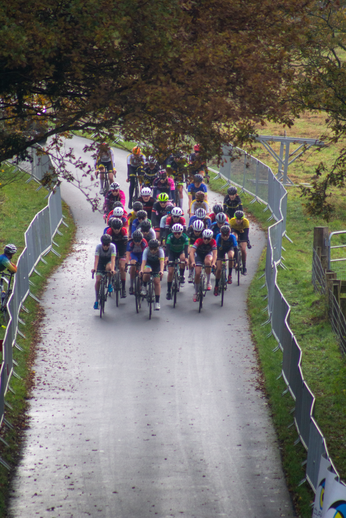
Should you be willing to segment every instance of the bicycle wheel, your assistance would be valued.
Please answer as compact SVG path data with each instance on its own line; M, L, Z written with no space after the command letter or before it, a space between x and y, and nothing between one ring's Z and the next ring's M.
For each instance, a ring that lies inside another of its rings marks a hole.
M139 196L139 186L138 177L136 177L135 187L134 189L134 193L133 197L134 195L133 201L137 201L137 200Z
M107 173L104 180L104 184L103 195L106 196L109 190L109 182L108 173Z
M151 278L148 284L148 290L147 295L148 299L149 311L149 321L151 318L152 314L153 296L153 282Z
M221 308L223 305L224 301L225 283L227 282L226 280L225 269L223 268L221 272L221 276L219 284L220 288L221 300Z
M201 311L203 306L204 288L204 276L205 275L201 274L198 291L199 301L199 314Z
M240 284L240 280L242 265L242 259L241 252L239 249L238 254L238 258L237 277L237 281L238 287Z
M140 289L141 291L140 280L138 276L135 279L135 296L136 312L139 313L139 309L141 308L141 300Z
M115 293L116 303L116 307L120 306L119 305L119 296L121 287L120 272L117 270L115 277L114 289Z
M175 271L172 283L172 292L173 306L175 309L177 298L177 293L178 289L177 280L177 275Z
M102 318L103 313L104 315L105 306L106 294L107 284L105 279L104 277L101 281L99 294L100 314L100 318Z

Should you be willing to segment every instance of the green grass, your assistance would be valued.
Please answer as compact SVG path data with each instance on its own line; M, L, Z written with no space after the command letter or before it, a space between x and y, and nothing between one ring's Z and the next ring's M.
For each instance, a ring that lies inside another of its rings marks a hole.
M299 191L294 187L288 187L287 233L293 244L284 239L283 245L286 250L282 252L287 270L279 269L278 278L279 287L291 307L291 327L303 352L302 362L303 376L316 397L315 417L326 439L329 453L342 479L346 481L346 450L345 446L346 400L346 362L340 351L336 337L328 320L325 297L314 292L311 280L313 230L315 226L325 226L325 222L305 216ZM264 283L264 278L260 278L265 269L265 252L264 252L248 294L248 307L252 334L256 347L262 373L261 381L268 398L274 423L281 446L282 458L288 485L293 495L297 513L304 518L312 517L310 505L314 498L314 494L307 483L298 486L305 475L305 467L300 466L307 456L305 450L300 444L296 448L293 444L297 437L296 427L286 428L294 420L290 411L295 404L289 394L281 396L286 387L282 378L277 379L281 371L282 353L273 351L277 344L273 337L268 338L270 325L262 326L266 319L266 289L261 289ZM263 212L264 206L258 203L250 204L252 196L241 194L246 212L258 222L265 231L272 222L267 222L268 212ZM340 194L336 204L335 218L329 224L329 228L334 230L342 228L346 219L346 206ZM211 181L210 185L212 189L220 191L225 182L219 179ZM346 279L346 275L338 277Z
M0 457L12 467L10 472L0 464L0 518L7 517L7 504L11 479L18 461L25 429L27 425L26 412L31 389L34 383L33 363L35 359L36 345L40 338L40 324L44 311L40 304L29 296L24 303L29 312L21 311L20 317L26 325L20 325L20 330L25 334L26 339L21 338L18 334L17 343L23 351L13 348L13 356L17 365L13 368L20 378L12 376L10 386L13 391L7 391L6 402L5 418L12 424L13 428L3 425L0 431L0 437L5 440L8 446L0 441ZM24 246L24 233L36 213L46 206L47 202L44 198L48 192L44 189L36 192L37 186L36 182L24 183L28 176L24 174L17 175L16 179L8 183L8 179L13 180L13 174L6 168L1 172L0 205L1 235L0 242L2 247L4 243L13 242L19 247L17 258ZM68 227L61 225L60 230L63 236L56 235L54 240L60 247L56 249L61 255L61 259L51 252L45 256L46 265L42 261L37 265L36 269L42 276L35 273L30 278L34 285L30 287L31 292L39 298L44 290L48 277L62 262L69 252L74 239L75 227L72 217L67 206L63 203L63 211Z

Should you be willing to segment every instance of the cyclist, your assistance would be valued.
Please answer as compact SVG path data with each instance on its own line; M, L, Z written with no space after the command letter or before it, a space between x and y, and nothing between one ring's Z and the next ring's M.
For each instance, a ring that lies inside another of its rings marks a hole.
M224 199L223 204L223 209L229 218L233 218L236 211L243 211L242 203L240 198L238 194L237 193L237 188L233 186L232 186L227 189L227 194Z
M191 183L188 187L189 211L188 209L189 214L191 214L191 207L192 203L195 199L195 196L198 191L201 191L205 193L205 200L207 203L207 187L203 182L203 176L199 174L195 174L193 178L193 183Z
M161 281L163 276L164 260L164 253L162 249L159 245L159 241L156 239L151 239L148 244L148 247L145 248L143 253L140 273L143 279L143 293L146 292L146 286L149 279L149 274L152 273L153 277L155 296L154 310L160 310L160 305Z
M110 235L114 246L115 244L117 257L119 258L119 265L121 280L122 287L121 294L121 298L126 298L126 251L128 240L128 235L127 230L124 225L122 220L118 218L114 218L111 220L110 227L106 230L106 234Z
M115 246L112 242L111 236L107 234L103 234L101 237L101 243L96 246L95 255L94 267L91 271L93 275L96 271L95 291L96 295L96 300L94 304L94 309L97 310L98 308L98 294L102 275L107 272L109 280L108 285L108 292L110 293L114 290L111 283L111 279L115 272L115 266L116 250Z
M191 226L195 220L196 221L198 219L202 220L205 228L210 228L211 224L211 221L204 208L198 208L193 216L192 215L189 222L189 226Z
M123 224L124 227L128 228L128 220L126 212L123 207L122 204L121 206L117 206L108 214L107 219L107 223L108 225L112 224L110 223L113 218L118 218L122 220Z
M10 273L16 273L17 271L17 267L12 261L13 256L17 251L17 247L13 244L7 244L4 248L4 252L0 257L0 272L1 272L7 269Z
M172 226L177 223L180 223L183 227L183 232L186 232L186 222L184 217L183 216L183 210L179 207L174 207L171 211L171 215L166 218L165 227L165 237L167 237L171 232Z
M179 206L183 209L183 184L185 180L187 167L187 161L182 152L178 152L171 155L168 161L167 167L171 173L173 177L176 187L179 193Z
M165 215L161 217L160 224L160 240L163 244L166 238L166 224L167 218L169 218L174 207L173 203L169 201L168 201L165 207L165 211L166 213Z
M210 282L211 268L215 267L217 256L217 247L215 239L213 237L213 233L211 229L205 229L202 234L202 238L197 239L190 249L191 268L195 268L195 293L193 297L193 302L197 301L198 286L200 281L200 277L203 264L205 265L207 280L207 290L210 291L212 287Z
M142 264L142 255L144 250L148 245L147 241L145 240L141 231L135 230L131 238L128 242L126 251L127 263L131 263L130 272L130 287L129 292L131 296L133 293L133 285L135 277L136 269L136 263ZM144 295L146 294L144 290Z
M229 269L228 278L228 284L232 284L232 270L235 253L237 249L237 241L235 237L231 232L231 228L227 225L223 225L219 233L216 238L217 250L217 267L215 275L216 280L215 281L214 294L216 297L219 293L219 283L221 275L222 265L222 259L224 259L226 254L227 254L229 260L228 265Z
M137 228L141 231L144 237L149 244L149 240L156 239L156 234L154 229L152 228L150 220L146 220L142 221Z
M215 204L213 207L213 212L210 213L209 216L211 220L212 224L213 223L215 222L215 218L218 213L223 212L223 208L222 204Z
M196 219L191 226L189 226L186 233L189 239L189 269L188 282L191 283L193 282L193 268L191 265L190 249L197 239L202 237L202 233L205 228L203 221L199 219Z
M159 171L158 176L153 183L153 196L156 200L160 194L166 193L170 200L174 201L175 193L175 189L174 180L168 176L166 170L163 169Z
M160 167L155 158L151 157L150 156L144 168L143 185L146 187L152 187L153 183L157 176L160 169Z
M212 223L210 227L213 232L213 235L216 240L216 237L220 232L221 227L224 225L229 225L228 219L226 215L222 212L221 212L217 214L216 214L214 223Z
M160 224L162 217L166 215L166 207L169 200L169 197L167 193L161 193L160 195L159 193L157 200L154 205L152 211L152 220L154 228L155 228L157 240L158 239L160 238Z
M195 195L195 200L192 202L190 210L190 215L193 215L198 208L202 208L206 210L207 214L209 211L209 205L205 200L205 193L202 191L197 191Z
M114 155L113 151L107 143L102 143L98 146L98 150L97 157L95 163L96 173L96 177L100 172L100 176L101 188L100 193L103 194L104 190L104 183L105 171L107 170L108 174L109 184L113 183L116 172L114 165L115 163Z
M137 218L134 219L131 226L131 235L135 231L142 222L146 221L150 221L147 217L147 212L144 210L139 210L137 213Z
M141 202L137 201L133 203L133 209L128 215L128 221L129 235L130 238L131 234L131 229L133 221L137 218L137 214L139 210L143 210L143 205Z
M197 145L194 145L194 152L190 154L189 161L189 165L190 173L191 175L195 175L197 173L201 174L201 175L206 177L207 183L209 183L209 178L208 169L206 163L200 154L201 152L201 147L199 144L195 144Z
M125 194L121 189L120 191L120 186L118 182L113 182L110 186L108 192L105 197L103 209L104 209L104 214L108 214L114 205L114 202L119 201L122 203L123 207L125 207Z
M143 209L147 212L148 218L151 219L151 214L153 206L155 202L155 200L152 195L152 191L150 187L143 187L140 192L140 196L138 199L142 204L143 205Z
M130 183L129 188L129 203L128 205L129 209L132 209L133 193L135 188L136 182L136 176L143 176L143 168L145 160L145 156L141 154L141 150L139 146L135 146L132 150L132 154L128 155L127 162L127 177L126 182Z
M244 211L236 211L233 218L231 218L230 223L232 233L234 233L236 237L241 249L243 269L242 267L242 274L246 276L247 270L246 266L247 252L246 247L252 248L249 241L249 221L244 215Z
M176 261L174 259L180 259L180 282L181 284L185 283L185 268L187 264L188 250L189 240L187 236L183 231L184 230L183 225L177 223L172 226L172 233L168 235L166 242L166 255L165 264ZM174 271L174 266L168 266L167 291L166 299L169 300L172 298L171 289Z

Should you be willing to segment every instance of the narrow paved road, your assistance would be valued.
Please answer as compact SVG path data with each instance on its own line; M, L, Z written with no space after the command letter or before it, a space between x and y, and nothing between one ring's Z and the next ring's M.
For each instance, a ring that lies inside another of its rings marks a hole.
M93 265L94 251L103 229L101 215L92 212L81 194L69 185L63 185L63 196L71 207L78 227L77 240L72 254L50 280L43 301L45 314L36 365L36 385L30 405L30 422L22 458L14 482L10 508L13 517L81 517L120 518L175 517L180 516L202 518L230 517L269 518L294 516L282 471L278 446L270 419L266 400L257 386L257 367L246 316L247 289L265 242L263 233L252 230L252 249L249 255L247 278L242 277L242 286L232 285L226 295L225 306L221 309L219 299L208 293L201 315L192 299L192 285L185 285L180 294L176 308L162 296L160 311L149 322L146 306L136 315L134 298L128 296L117 309L113 300L107 302L105 318L101 320L93 309L94 293L90 271ZM118 179L125 191L126 152L116 150ZM76 153L82 153L83 139L75 138L73 143ZM167 285L164 277L163 294Z

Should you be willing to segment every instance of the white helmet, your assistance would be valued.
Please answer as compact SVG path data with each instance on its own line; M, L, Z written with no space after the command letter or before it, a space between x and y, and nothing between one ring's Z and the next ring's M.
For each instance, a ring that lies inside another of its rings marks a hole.
M124 209L121 207L115 207L113 210L113 216L118 217L122 217L124 214Z
M203 219L205 218L207 213L206 214L206 210L202 208L198 208L195 212L195 216L199 219Z
M182 225L178 223L177 223L172 226L172 232L175 233L182 233L183 231L183 225Z
M198 231L199 232L203 230L204 230L204 224L201 220L197 219L192 223L192 227L194 231Z
M217 214L216 213L215 219L217 223L224 224L227 220L227 219L226 215L222 212L221 212Z
M152 194L152 190L148 187L143 187L141 190L141 195L144 196L151 196Z
M213 231L210 229L205 229L202 234L203 238L212 238L213 236Z
M183 213L182 209L179 207L174 207L171 212L171 214L172 216L181 217Z

